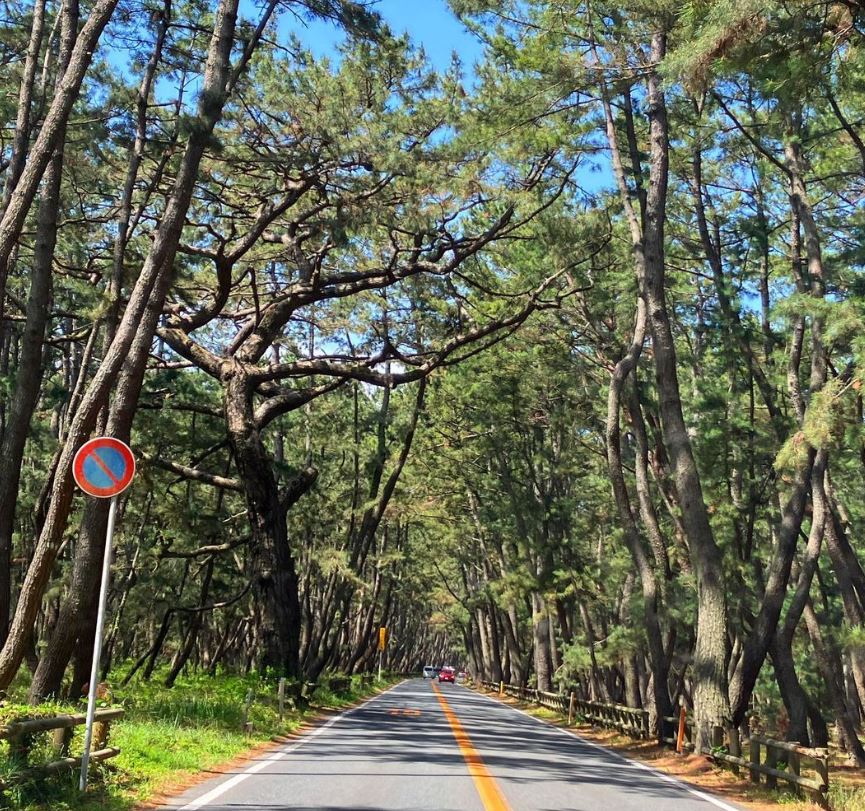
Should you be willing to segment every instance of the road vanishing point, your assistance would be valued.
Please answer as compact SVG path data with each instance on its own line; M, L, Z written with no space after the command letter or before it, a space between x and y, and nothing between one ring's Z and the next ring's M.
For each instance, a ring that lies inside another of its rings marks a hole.
M260 755L248 765L206 781L162 807L182 811L380 811L712 811L716 809L739 811L739 807L614 753L490 698L465 688L415 679L407 681L336 717L290 744Z

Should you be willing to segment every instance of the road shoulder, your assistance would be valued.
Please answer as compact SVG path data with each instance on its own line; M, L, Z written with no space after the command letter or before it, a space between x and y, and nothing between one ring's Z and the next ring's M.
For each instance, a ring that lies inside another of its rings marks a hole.
M284 735L275 736L269 741L251 745L248 750L216 765L191 774L187 773L163 785L154 794L131 807L131 811L151 811L177 808L177 802L183 795L209 781L215 781L245 772L256 763L269 758L290 746L298 746L336 719L361 707L402 684L402 680L336 709L324 709L306 718L298 728Z
M578 739L587 744L600 747L617 756L633 762L676 781L695 792L703 792L754 811L820 811L820 806L808 801L798 801L790 794L768 792L738 778L731 773L716 767L704 757L692 755L683 757L651 742L635 741L608 730L594 728L588 725L569 727L560 716L546 709L524 704L513 698L475 689L477 693L493 701L510 707Z

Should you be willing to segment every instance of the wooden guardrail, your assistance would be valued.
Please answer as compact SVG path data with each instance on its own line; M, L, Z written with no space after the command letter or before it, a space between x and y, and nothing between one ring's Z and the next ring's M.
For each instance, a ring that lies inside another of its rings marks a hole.
M651 737L648 712L640 708L633 708L621 705L584 701L575 698L574 706L577 713L593 723L609 728L613 728L622 733L640 739L647 739Z
M717 741L725 741L725 745L714 747L710 750L703 749L704 754L717 761L730 766L738 773L743 769L747 769L752 783L759 784L764 776L766 788L777 789L779 780L790 785L797 794L803 790L813 799L825 807L829 784L829 749L805 747L796 742L781 741L753 734L741 740L737 728L722 729L715 727L714 734ZM813 772L813 776L802 776L803 768ZM748 756L744 757L746 747Z
M616 729L621 732L637 738L646 739L650 738L649 716L646 710L621 705L584 701L577 698L575 694L553 693L501 683L481 681L484 688L525 701L531 702L568 716L572 724L575 713L595 724Z
M569 702L569 697L563 694L535 690L535 703L548 709L565 714L568 714Z
M798 744L755 735L741 738L738 729L715 727L713 731L714 746L701 752L717 762L732 767L737 773L746 769L752 782L759 785L763 776L766 788L777 789L779 781L792 787L795 792L805 791L812 799L825 806L829 785L829 750L824 748L809 748ZM643 739L651 739L648 712L642 709L580 700L573 694L552 693L483 680L480 684L484 689L543 706L566 715L570 725L577 714L594 724L615 729L632 737ZM681 718L677 716L664 717L662 742L676 747ZM682 749L694 750L693 724L686 714L682 730ZM814 774L803 776L803 769Z
M16 720L0 727L0 740L8 743L8 756L13 766L12 775L0 780L0 792L7 787L60 772L77 768L81 766L81 756L70 756L70 749L75 727L86 725L86 714L80 713L33 719ZM93 737L93 750L90 755L91 761L103 761L119 755L119 749L107 746L111 723L123 717L125 711L120 708L96 710ZM52 731L52 753L55 759L45 764L33 765L29 762L35 735Z
M773 789L778 788L778 781L789 784L796 792L803 790L820 804L825 804L829 785L829 748L807 748L796 742L781 741L757 735L741 736L738 728L714 727L713 732L714 745L711 749L703 748L701 753L720 763L730 766L737 772L747 769L752 783L759 784L763 775L766 787ZM685 715L683 749L694 750L693 727L690 715ZM679 717L665 717L665 727L674 731L674 737L661 737L663 742L675 747L677 743L675 732L679 724ZM812 777L802 776L802 768L814 772Z

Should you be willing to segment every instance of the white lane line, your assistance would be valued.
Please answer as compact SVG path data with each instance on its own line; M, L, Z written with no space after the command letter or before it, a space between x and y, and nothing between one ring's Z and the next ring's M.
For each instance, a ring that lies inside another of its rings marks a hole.
M195 811L204 807L228 791L274 762L291 753L313 739L317 737L339 721L343 719L374 702L405 682L400 682L357 706L335 716L321 726L306 734L298 741L286 747L277 750L265 758L257 761L242 772L234 776L200 797L175 810L177 811Z
M614 757L633 768L641 769L660 779L673 784L687 792L725 811L742 811L739 807L728 804L714 796L697 789L677 778L639 761L628 758L606 747L588 740L542 720L517 707L497 701L493 698L483 693L472 693L486 699L498 706L510 709L523 715L541 725L546 729L566 736L571 740L598 750Z

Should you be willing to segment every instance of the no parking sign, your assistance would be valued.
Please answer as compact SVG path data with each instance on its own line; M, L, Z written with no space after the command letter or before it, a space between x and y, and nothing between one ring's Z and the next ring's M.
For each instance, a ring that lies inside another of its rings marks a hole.
M86 494L99 498L110 498L124 491L130 485L135 473L135 460L131 450L123 441L109 437L97 437L86 442L76 453L73 463L73 476L76 483Z
M135 460L131 450L126 443L111 437L98 437L85 442L75 455L72 467L73 478L80 489L94 498L111 498L103 559L94 648L90 677L84 749L82 757L79 787L82 792L86 787L91 748L94 717L109 580L114 529L117 511L117 496L129 487L135 474Z

